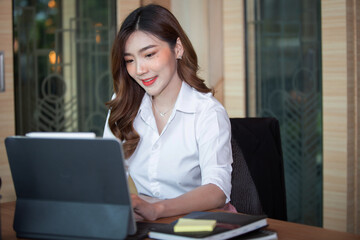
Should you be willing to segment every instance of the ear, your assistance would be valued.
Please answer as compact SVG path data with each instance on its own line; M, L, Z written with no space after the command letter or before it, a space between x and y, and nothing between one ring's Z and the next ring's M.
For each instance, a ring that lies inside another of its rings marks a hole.
M176 42L175 49L175 53L176 59L181 59L183 55L184 51L184 49L181 41L179 37L178 37Z

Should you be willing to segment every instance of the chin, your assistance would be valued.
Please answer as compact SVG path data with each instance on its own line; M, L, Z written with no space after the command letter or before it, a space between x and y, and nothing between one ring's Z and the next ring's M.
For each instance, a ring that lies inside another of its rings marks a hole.
M151 85L153 86L147 86L143 87L147 94L149 94L151 96L156 96L160 94L161 93L161 89L157 86L155 85Z
M151 96L155 96L158 95L158 91L157 91L154 89L145 88L146 93Z

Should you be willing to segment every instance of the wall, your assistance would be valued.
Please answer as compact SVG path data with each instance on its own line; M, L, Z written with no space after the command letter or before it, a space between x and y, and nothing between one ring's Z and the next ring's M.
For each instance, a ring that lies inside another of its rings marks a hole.
M230 117L245 117L246 113L246 98L245 91L246 93L245 85L246 81L245 74L245 50L244 9L244 0L227 0L223 2L223 12L224 50L224 105Z
M5 92L0 92L0 176L2 180L1 194L2 196L2 202L11 201L15 200L15 194L5 148L4 139L8 136L14 135L15 133L14 101L13 74L13 57L12 34L12 1L0 1L0 51L4 51L5 61Z
M322 16L323 90L323 150L324 154L323 163L323 222L324 228L360 233L359 211L360 207L360 184L359 180L360 172L359 167L360 163L359 148L359 51L359 34L360 26L359 13L360 3L355 0L344 1L340 0L325 0L321 2Z
M192 43L198 57L199 71L199 76L205 80L206 84L214 89L216 98L222 103L225 101L224 96L224 56L223 19L223 2L218 0L200 0L196 1L186 0L171 0L171 10L178 20L184 29Z

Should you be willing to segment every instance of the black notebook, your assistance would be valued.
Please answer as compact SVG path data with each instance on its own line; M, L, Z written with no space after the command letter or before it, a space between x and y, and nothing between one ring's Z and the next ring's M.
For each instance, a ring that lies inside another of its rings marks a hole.
M169 240L171 239L176 240L203 239L227 239L247 233L267 226L267 221L265 215L249 215L232 213L222 212L194 212L185 216L184 218L201 219L213 219L217 221L216 226L212 232L174 232L173 228L176 223L176 221L171 224L167 224L156 226L150 229L149 238Z

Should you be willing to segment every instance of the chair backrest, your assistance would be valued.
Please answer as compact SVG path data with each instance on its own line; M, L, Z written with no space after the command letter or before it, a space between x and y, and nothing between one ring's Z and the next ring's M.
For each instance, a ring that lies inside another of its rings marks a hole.
M233 138L231 141L233 156L233 161L232 168L233 166L232 177L232 184L231 201L232 205L236 208L238 212L255 215L259 215L264 214L256 187L254 183L248 168L242 152L239 146Z
M233 165L231 202L239 212L250 214L259 214L263 213L272 218L282 220L287 220L286 200L286 196L283 161L281 143L279 121L274 118L231 118L233 155L234 161Z

